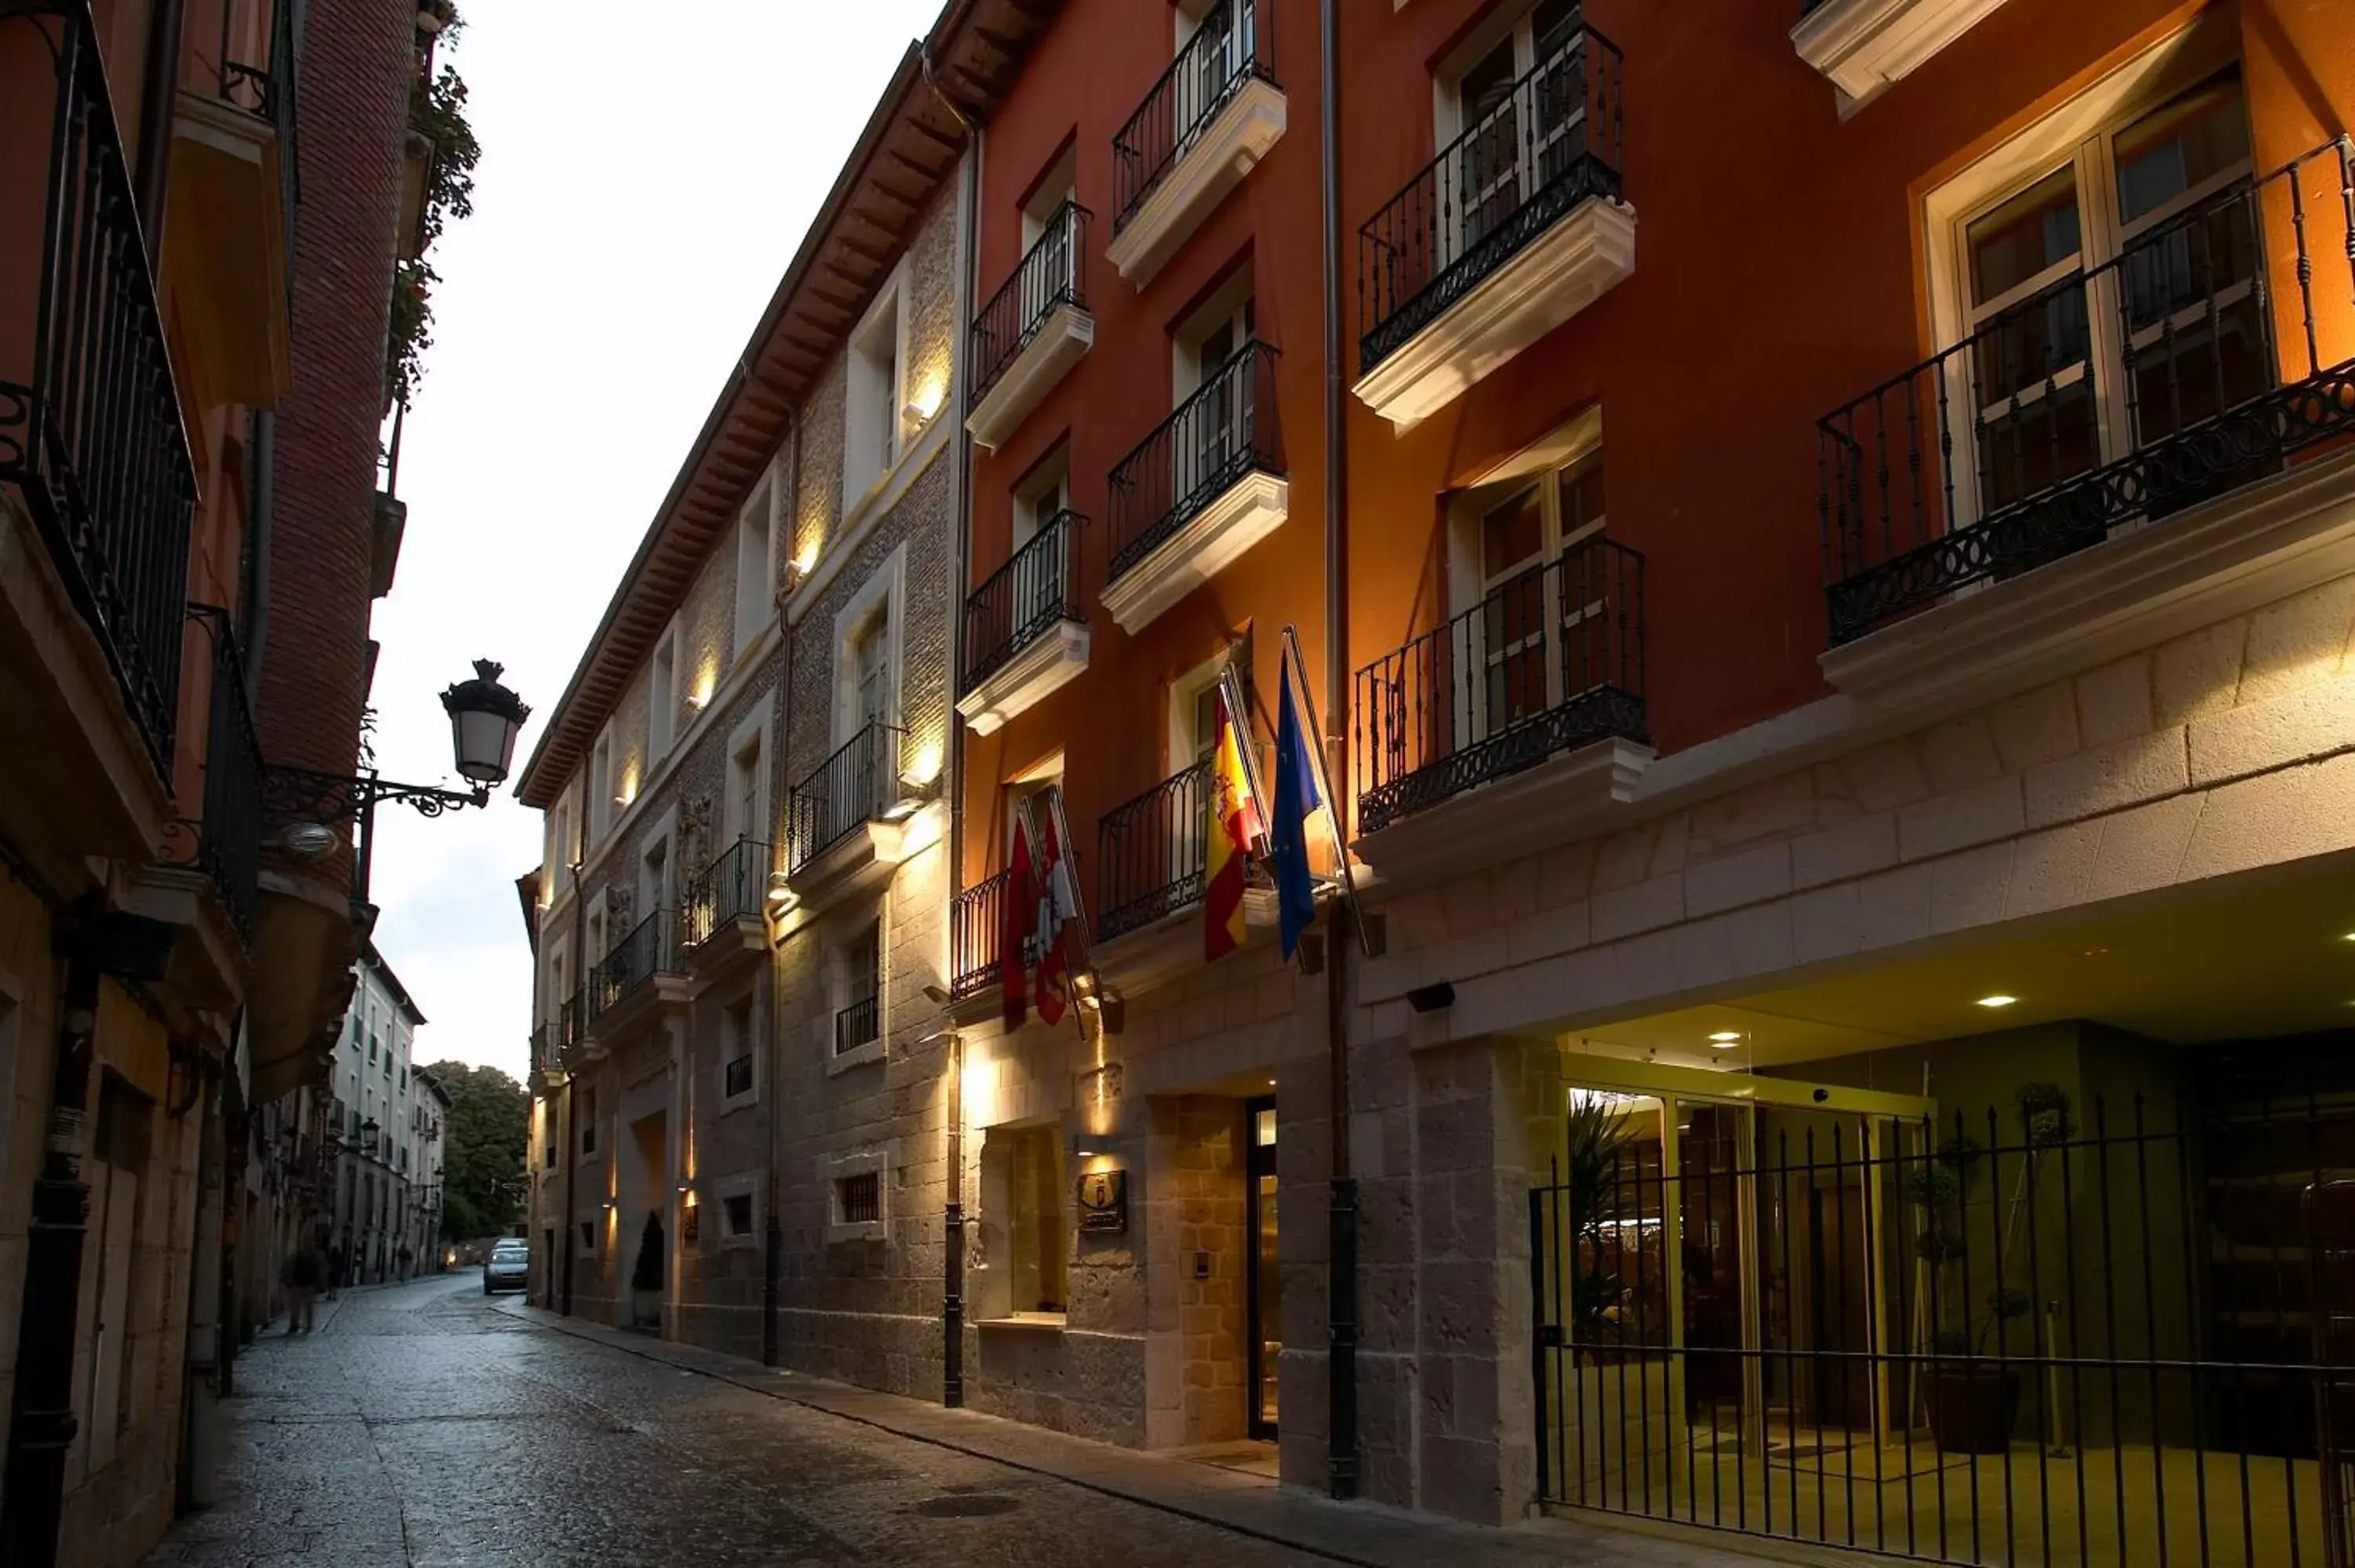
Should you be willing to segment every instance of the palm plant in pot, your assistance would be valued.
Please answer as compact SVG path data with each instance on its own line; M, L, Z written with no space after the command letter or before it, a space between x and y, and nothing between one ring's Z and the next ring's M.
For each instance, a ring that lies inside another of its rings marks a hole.
M2032 1312L2031 1293L2012 1283L1994 1283L1972 1303L1957 1299L1974 1272L1969 1266L1968 1201L1974 1177L1987 1151L1958 1131L1905 1177L1906 1196L1925 1215L1913 1249L1930 1274L1929 1298L1938 1313L1923 1386L1934 1439L1943 1453L1989 1454L2007 1451L2018 1419L2022 1391L2018 1375L2001 1357L2008 1324ZM2014 1094L2024 1139L2012 1152L2019 1160L2018 1173L1997 1234L1998 1258L1977 1270L1981 1279L2009 1280L2019 1277L2014 1254L2027 1205L2037 1201L2039 1167L2044 1155L2066 1140L2072 1131L2068 1096L2055 1085L2036 1083L2023 1086Z

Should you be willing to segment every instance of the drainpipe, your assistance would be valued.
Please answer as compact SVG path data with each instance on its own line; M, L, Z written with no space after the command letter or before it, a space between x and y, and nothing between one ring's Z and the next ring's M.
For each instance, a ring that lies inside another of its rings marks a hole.
M92 932L86 926L68 940L54 1049L54 1079L44 1161L34 1186L5 1467L5 1507L0 1507L0 1560L18 1568L47 1568L57 1561L69 1448L78 1430L71 1384L90 1191L80 1172L91 1121L89 1101L101 976Z
M567 1316L572 1315L577 1229L577 1169L579 1155L576 1074L566 1073L564 1111L560 1131L565 1146L565 1193L560 1311ZM582 886L583 860L575 859L570 867L575 904L574 966L577 995L587 997L590 963L585 948L585 892ZM581 833L585 839L588 800L585 782L581 797ZM576 1016L575 1028L585 1027L585 1019ZM558 998L559 1015L565 998Z
M963 1105L962 1093L963 1043L952 1017L943 1032L946 1109L946 1167L943 1304L943 1403L946 1409L964 1404L963 1355L964 1246ZM977 212L986 134L936 84L929 50L922 58L926 82L969 135L961 177L960 264L955 275L955 332L965 333L977 284ZM947 874L953 894L962 880L964 825L963 774L965 726L952 702L945 718L951 731L943 781L950 805L946 843ZM951 584L958 589L966 585L970 502L975 455L972 439L960 421L957 435L959 460L954 471ZM959 594L950 609L949 666L953 681L961 670L964 600ZM962 411L968 355L954 351L949 410L953 416Z
M1339 229L1336 7L1333 0L1319 0L1319 106L1324 374L1324 489L1326 536L1327 752L1338 761L1327 775L1339 780L1344 800L1334 802L1337 821L1346 820L1348 786L1346 706L1348 698L1347 489ZM1327 979L1331 1161L1328 1266L1328 1483L1331 1497L1346 1499L1357 1496L1359 1468L1356 1387L1358 1192L1350 1159L1348 949L1357 912L1347 900L1338 905L1328 947Z
M268 641L272 577L271 521L274 502L275 414L265 408L251 414L249 461L253 478L247 525L245 602L240 607L249 700L258 700L261 670Z
M769 1031L763 1050L767 1091L762 1102L763 1174L766 1199L761 1361L773 1368L780 1363L779 1321L783 1239L777 1174L778 1107L782 1099L783 1028L779 1013L785 988L782 950L772 944L767 954L771 966ZM794 644L790 628L784 624L784 591L776 595L781 645L777 703L780 720L766 765L772 769L773 786L783 786L791 737ZM785 493L789 522L797 513L803 430L796 410L793 411ZM763 933L770 931L767 887L762 888ZM787 848L784 833L774 833L773 849ZM780 792L773 787L773 803Z
M145 57L137 156L136 205L151 263L159 264L161 260L173 118L177 90L186 0L157 0L152 11Z

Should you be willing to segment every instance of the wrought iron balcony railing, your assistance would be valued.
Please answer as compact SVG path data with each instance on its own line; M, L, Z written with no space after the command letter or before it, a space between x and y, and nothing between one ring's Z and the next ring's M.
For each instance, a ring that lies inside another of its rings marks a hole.
M2298 449L2355 429L2355 143L2343 136L2263 177L2236 185L2128 238L2115 259L2066 277L1987 321L1977 332L1817 421L1829 642L1835 647L1975 582L2010 577L2272 474Z
M1103 815L1099 821L1099 939L1106 941L1142 927L1201 899L1204 892L1211 784L1208 762L1192 765Z
M688 948L698 946L733 921L761 917L773 856L770 843L742 837L719 855L687 884L682 901L683 940Z
M1110 550L1106 581L1118 580L1244 476L1254 471L1284 472L1274 382L1278 349L1255 340L1204 376L1203 383L1113 470L1109 479Z
M273 0L267 42L267 60L261 66L235 59L237 46L232 37L233 6L223 5L218 54L218 96L224 101L282 128L291 122L293 79L293 0Z
M791 871L798 871L847 839L854 831L880 816L897 796L897 729L871 720L789 792L787 824Z
M657 973L677 973L679 958L676 913L666 908L654 910L624 935L591 969L586 991L588 1022L592 1025L603 1014L624 1001Z
M875 993L868 993L856 998L835 1013L835 1048L837 1054L871 1044L879 1037L879 999Z
M1209 10L1113 142L1116 204L1114 232L1123 230L1155 189L1195 145L1232 97L1252 79L1275 82L1271 0L1222 0Z
M1606 37L1574 19L1537 42L1538 63L1492 108L1462 132L1360 228L1360 371L1369 371L1589 198L1620 198L1623 153L1622 62L1619 51Z
M188 862L201 866L209 876L239 937L250 946L260 911L260 868L262 835L261 781L264 765L248 697L246 661L227 611L214 606L189 605L188 616L205 624L211 644L211 671L201 821L174 824L174 837L193 836Z
M1533 766L1558 753L1605 737L1646 739L1643 556L1623 545L1594 537L1505 583L1473 608L1359 671L1356 681L1355 736L1360 832L1370 833L1465 791Z
M105 650L131 717L160 777L172 776L195 475L123 147L86 5L34 6L33 25L54 14L64 25L50 47L58 91L50 118L43 222L16 224L0 236L0 245L25 243L24 271L39 283L4 302L7 308L30 308L34 320L4 337L25 344L26 359L0 358L0 481L17 489L79 609Z
M582 1044L588 1020L587 1000L588 991L585 986L559 1002L554 1024L556 1048L561 1053L570 1053Z
M1011 871L1002 871L959 893L953 901L951 1000L963 1001L982 993L998 982L1002 932Z
M965 665L959 691L970 692L1062 621L1083 622L1086 617L1079 597L1080 543L1087 518L1066 508L1056 513L967 599L965 609Z
M1069 304L1085 310L1087 233L1091 214L1073 200L1067 200L1050 217L1013 273L976 314L970 330L970 362L975 369L967 407L977 405L1058 308Z

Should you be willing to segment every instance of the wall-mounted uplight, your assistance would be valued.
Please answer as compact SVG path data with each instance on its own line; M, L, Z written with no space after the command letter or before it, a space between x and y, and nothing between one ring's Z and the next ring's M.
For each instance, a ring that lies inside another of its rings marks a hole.
M909 419L919 424L927 423L935 416L945 400L946 391L946 378L936 375L920 384L903 407L903 413Z
M819 539L813 537L805 543L790 559L788 565L796 580L806 578L816 563L821 547Z
M900 769L900 777L902 783L919 791L930 789L941 776L943 759L943 749L938 740L928 740L911 749L907 765Z
M776 872L771 874L767 890L767 901L782 912L798 904L798 896L790 885L785 873Z

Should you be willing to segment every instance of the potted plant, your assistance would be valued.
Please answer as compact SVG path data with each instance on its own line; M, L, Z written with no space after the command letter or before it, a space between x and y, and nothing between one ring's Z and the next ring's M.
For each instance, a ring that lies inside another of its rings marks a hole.
M1983 1150L1960 1131L1906 1176L1906 1195L1925 1215L1913 1249L1930 1272L1930 1298L1943 1308L1922 1386L1934 1439L1943 1453L1999 1454L2009 1447L2021 1402L2019 1379L2000 1355L2007 1325L2033 1310L2030 1292L2012 1284L1990 1287L1975 1305L1955 1299L1957 1277L1967 1277L1967 1199ZM2000 1256L1991 1273L1995 1278L2018 1277L2013 1253L2027 1204L2035 1201L2038 1171L2043 1154L2065 1141L2072 1132L2068 1096L2055 1085L2033 1082L2014 1094L2022 1129L2019 1175L1998 1235Z
M660 1327L661 1296L664 1287L665 1246L658 1212L648 1213L632 1276L632 1320L634 1325Z

